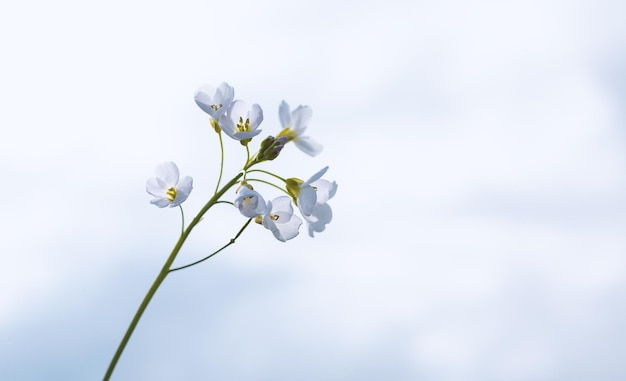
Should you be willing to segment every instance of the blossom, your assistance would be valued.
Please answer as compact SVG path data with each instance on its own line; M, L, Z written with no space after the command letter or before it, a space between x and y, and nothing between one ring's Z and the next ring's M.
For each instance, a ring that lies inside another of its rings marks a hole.
M337 188L337 184L333 181L332 183L324 179L320 179L311 183L311 185L316 191L317 200L310 213L308 216L303 216L307 224L308 232L311 237L314 237L314 232L320 232L324 231L327 224L331 222L333 216L331 207L327 202L335 195Z
M298 216L294 215L290 197L286 196L280 196L271 201L268 201L266 210L261 220L262 225L273 233L276 239L283 242L293 238L298 235L302 221Z
M315 174L308 180L306 182L296 178L290 178L286 179L286 187L288 192L292 197L294 201L299 208L303 216L309 216L317 202L317 191L311 184L321 178L325 174L329 167L326 166Z
M279 118L282 125L283 129L277 136L278 137L285 136L289 138L289 141L293 141L296 146L301 150L311 156L315 156L322 151L323 146L307 136L302 135L305 131L312 116L312 111L311 107L299 105L292 113L288 104L283 100L279 107Z
M176 207L186 200L193 188L193 181L191 177L187 176L179 180L179 171L176 165L172 162L165 162L157 166L155 171L156 177L147 179L146 187L146 191L154 197L150 202L160 208L167 207Z
M256 158L256 162L271 161L278 157L284 146L288 141L288 138L283 136L283 137L276 138L272 136L268 136L267 138L262 141Z
M262 196L257 192L243 185L239 192L239 196L235 199L234 204L240 211L242 215L251 218L264 214L266 210L266 204Z
M234 89L224 81L217 88L207 85L202 86L201 88L197 90L194 96L194 100L199 107L208 114L210 115L211 119L216 120L224 113L232 102L234 97Z
M223 131L230 137L241 142L244 146L255 136L259 134L261 130L257 129L260 124L263 120L263 113L261 107L257 104L253 104L249 110L244 101L236 100L231 103L228 108L225 115L220 119L219 123Z

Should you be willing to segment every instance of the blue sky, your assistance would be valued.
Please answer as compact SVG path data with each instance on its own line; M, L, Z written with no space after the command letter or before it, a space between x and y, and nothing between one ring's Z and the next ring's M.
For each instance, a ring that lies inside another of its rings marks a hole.
M204 113L193 103L193 92L203 84L231 83L237 98L262 105L264 134L278 133L278 106L281 100L314 108L309 134L324 145L324 152L313 160L290 146L268 168L282 175L306 178L327 164L340 189L332 201L334 221L313 240L304 234L283 245L262 228L249 228L235 245L204 264L168 277L142 319L113 377L117 380L382 380L619 380L625 375L626 219L625 123L626 7L619 1L405 2L190 2L38 2L3 5L0 20L1 71L0 168L6 179L0 241L0 378L14 380L100 380L130 319L175 242L180 223L178 211L155 209L143 187L158 163L171 160L194 179L194 189L184 208L189 217L202 206L216 181L220 147ZM223 206L207 216L181 252L180 265L201 257L227 242L243 222L236 211ZM226 140L227 168L232 174L243 157L239 144Z

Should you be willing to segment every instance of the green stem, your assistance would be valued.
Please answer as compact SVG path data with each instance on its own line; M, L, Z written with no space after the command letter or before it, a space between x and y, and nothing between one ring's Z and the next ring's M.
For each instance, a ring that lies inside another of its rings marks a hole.
M274 177L282 181L282 182L286 182L286 180L280 176L268 171L260 169L254 169L249 171L248 172L248 173L257 172L263 173Z
M243 173L239 173L218 191L211 198L198 213L188 226L182 233L165 263L143 300L133 318L113 357L105 375L102 381L109 381L112 374L122 353L126 346L140 319L154 295L170 271L171 266L182 247L185 241L195 226L201 221L203 216L213 205L217 203L220 197L229 189L236 184Z
M189 264L176 268L170 269L169 271L170 273L176 271L184 269L195 265L205 261L217 254L229 246L235 243L236 240L243 232L248 226L252 220L250 217L247 221L234 237L230 239L228 243L224 245L219 249L207 256L199 260Z
M252 182L257 182L264 183L264 184L272 186L289 195L289 193L284 189L277 185L265 180L261 179L251 178L253 179L247 179L247 181Z
M184 234L185 225L185 221L184 212L182 206L183 205L179 205L179 208L181 212L181 235Z
M224 151L223 140L221 132L219 134L218 132L220 147L221 151L220 170L218 179L215 190L215 193L217 193L219 188L223 173L224 161Z

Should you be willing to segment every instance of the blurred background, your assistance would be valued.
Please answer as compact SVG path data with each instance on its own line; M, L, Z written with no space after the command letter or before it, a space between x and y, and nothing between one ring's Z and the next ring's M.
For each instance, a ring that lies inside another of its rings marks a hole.
M231 83L237 98L262 105L265 115L262 136L279 132L278 105L284 98L292 107L305 103L314 109L308 134L325 147L315 159L290 146L266 168L284 176L306 178L328 164L327 178L340 184L333 200L334 221L312 240L305 232L285 245L260 226L250 226L235 244L205 263L168 276L147 310L113 374L115 380L620 380L626 376L626 192L625 150L626 52L626 3L619 1L277 1L84 2L64 0L5 3L0 8L0 169L4 179L0 229L0 380L100 380L131 318L176 241L180 226L180 211L150 206L144 183L159 162L175 161L183 174L194 177L194 190L184 206L189 219L201 208L216 185L220 147L206 115L193 102L194 91L204 84ZM231 206L218 204L192 234L176 262L179 266L197 260L229 241L245 220ZM246 157L239 143L226 139L226 176L232 177ZM265 198L279 196L268 187Z

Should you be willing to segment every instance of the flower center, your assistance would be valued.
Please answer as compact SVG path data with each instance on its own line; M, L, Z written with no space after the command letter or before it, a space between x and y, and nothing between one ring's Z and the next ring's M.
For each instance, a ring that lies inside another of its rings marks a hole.
M243 202L244 205L249 208L255 208L257 203L256 200L255 196L251 195L244 197Z
M175 187L170 187L166 192L167 197L168 201L172 202L175 200L177 193L177 191Z
M245 122L244 122L242 117L239 118L239 122L237 125L237 132L250 132L251 130L251 128L249 118L246 119Z
M288 128L284 128L277 136L277 138L281 137L285 137L290 141L295 140L297 137L296 131L294 129L287 127Z
M275 214L270 214L269 216L272 221L276 221L279 220L279 216Z

